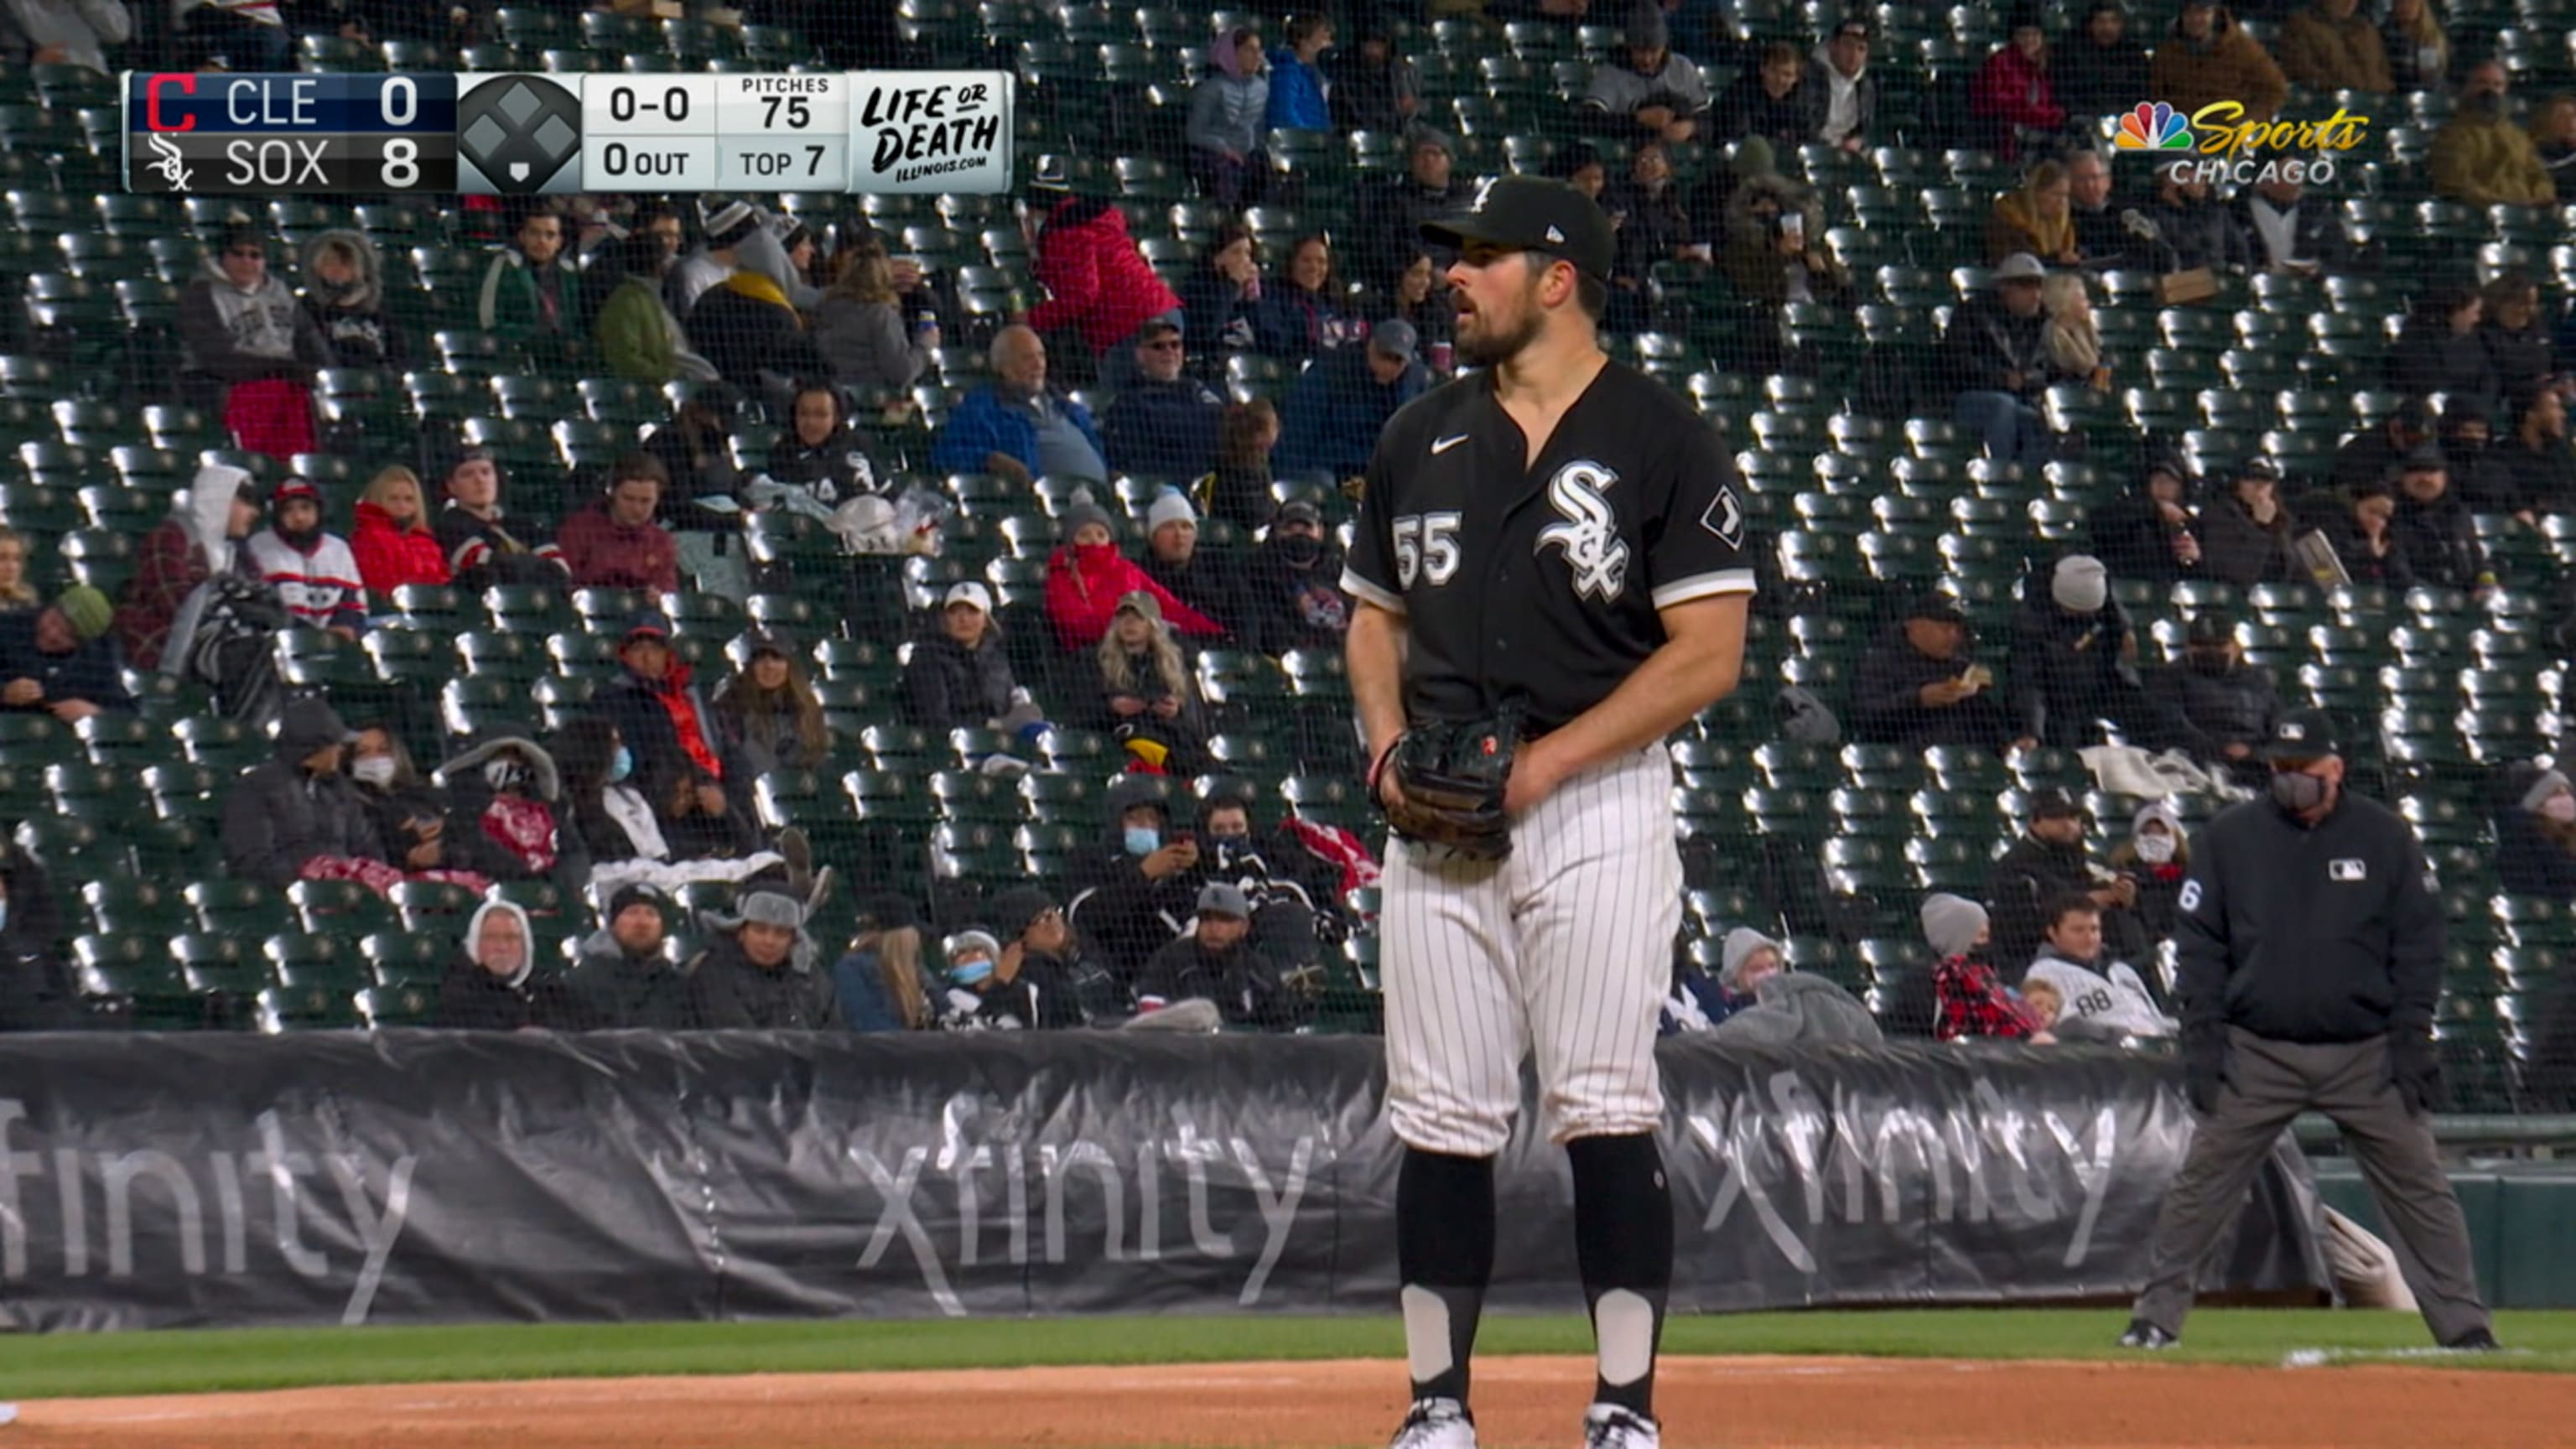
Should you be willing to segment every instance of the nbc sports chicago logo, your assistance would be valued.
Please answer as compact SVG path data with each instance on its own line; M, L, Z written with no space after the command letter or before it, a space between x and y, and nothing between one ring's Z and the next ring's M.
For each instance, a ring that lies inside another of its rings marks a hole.
M2335 175L2335 153L2353 151L2365 141L2370 120L2340 107L2330 116L2319 120L2248 119L2243 104L2225 99L2205 106L2187 118L2164 101L2141 102L2118 118L2111 142L2116 153L2150 155L2171 181L2245 184L2280 181L2312 185L2330 182Z

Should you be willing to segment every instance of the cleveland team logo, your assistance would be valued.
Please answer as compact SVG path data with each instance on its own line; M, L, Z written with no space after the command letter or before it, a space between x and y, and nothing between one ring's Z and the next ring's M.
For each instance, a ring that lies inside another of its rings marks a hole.
M1573 574L1576 594L1606 603L1615 602L1623 592L1629 549L1617 534L1615 512L1602 493L1619 479L1613 470L1590 460L1577 460L1560 468L1548 483L1548 500L1566 522L1547 527L1538 535L1537 548L1558 547Z

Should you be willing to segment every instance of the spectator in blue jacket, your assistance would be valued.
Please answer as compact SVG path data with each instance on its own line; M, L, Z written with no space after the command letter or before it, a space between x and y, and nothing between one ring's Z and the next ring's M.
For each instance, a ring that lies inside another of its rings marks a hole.
M1225 209L1258 202L1269 168L1262 132L1268 112L1270 79L1263 73L1263 48L1258 31L1242 26L1216 44L1207 76L1193 89L1185 130L1191 173L1212 200Z
M1271 72L1267 103L1266 124L1273 129L1327 131L1333 128L1328 102L1329 83L1320 65L1321 55L1336 43L1333 22L1324 15L1308 13L1291 16L1286 25L1287 44L1269 51Z
M1033 329L1015 324L999 331L989 352L996 380L966 395L932 446L931 466L942 473L986 473L1026 483L1040 476L1105 482L1109 472L1099 434L1086 407L1048 388L1046 345Z
M1278 465L1282 474L1321 469L1342 480L1364 474L1377 437L1398 409L1427 388L1428 371L1417 358L1417 336L1411 324L1392 319L1376 325L1364 346L1325 353L1306 368L1289 391Z
M1168 319L1153 319L1142 326L1136 348L1137 380L1118 394L1101 421L1109 465L1123 473L1182 480L1197 478L1213 469L1224 400L1215 390L1187 373L1183 328Z

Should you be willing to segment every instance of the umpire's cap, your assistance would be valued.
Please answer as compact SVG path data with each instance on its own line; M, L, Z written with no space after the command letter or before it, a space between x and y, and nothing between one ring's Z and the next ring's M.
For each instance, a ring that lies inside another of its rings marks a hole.
M1563 180L1512 174L1481 183L1468 209L1420 225L1422 239L1458 251L1475 242L1520 251L1539 251L1562 257L1582 273L1607 282L1614 263L1615 234L1607 216L1594 201Z
M2306 709L2285 714L2275 725L2265 747L2265 757L2269 762L2300 764L2341 755L2330 718L2321 710Z

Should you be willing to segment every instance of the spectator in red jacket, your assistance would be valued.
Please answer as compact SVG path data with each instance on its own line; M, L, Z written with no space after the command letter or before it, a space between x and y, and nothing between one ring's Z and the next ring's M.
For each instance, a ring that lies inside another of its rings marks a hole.
M410 585L447 585L452 579L446 554L429 523L419 479L410 468L396 464L379 471L357 503L351 543L357 559L362 583L371 594L389 597L394 589Z
M1934 894L1925 899L1920 912L1924 933L1938 960L1933 973L1937 1009L1934 1037L1945 1042L1972 1037L1993 1037L2051 1045L2055 1040L2038 1014L2004 987L1987 954L1991 936L1986 909L1956 894Z
M2049 71L2049 43L2037 8L2020 4L2010 13L2008 43L1993 53L1971 82L1970 114L1990 127L1993 148L2006 158L2013 158L2029 132L2057 132L2065 126L2066 111L2055 98Z
M638 452L621 455L612 466L604 496L566 521L558 539L575 586L672 593L678 590L676 542L654 519L670 477L663 463L651 454Z
M1134 375L1134 350L1144 323L1155 318L1182 321L1181 300L1147 262L1128 231L1124 214L1105 199L1073 195L1052 158L1041 169L1032 204L1050 207L1035 239L1034 274L1051 294L1025 318L1041 334L1074 330L1099 361L1101 383L1114 391Z
M1223 635L1223 628L1178 599L1118 550L1106 511L1083 501L1068 507L1061 522L1067 542L1050 557L1045 592L1046 609L1061 645L1068 651L1094 651L1114 619L1121 599L1138 590L1154 597L1169 628L1181 633L1212 638Z

